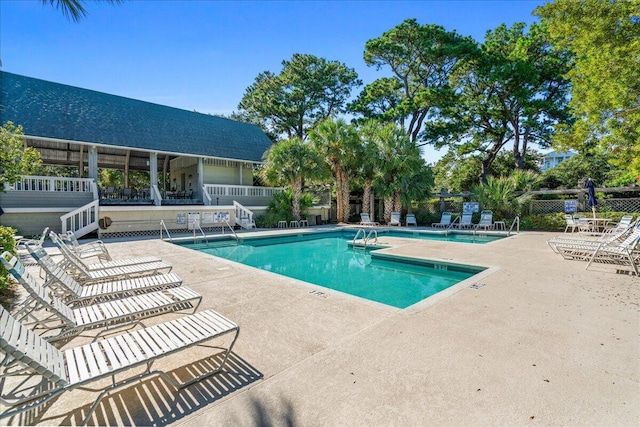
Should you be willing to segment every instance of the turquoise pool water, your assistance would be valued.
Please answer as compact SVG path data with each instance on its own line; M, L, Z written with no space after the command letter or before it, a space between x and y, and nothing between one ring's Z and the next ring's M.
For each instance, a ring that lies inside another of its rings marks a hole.
M406 260L401 262L377 257L368 251L350 248L347 243L353 239L353 233L315 233L267 238L243 239L237 246L235 242L199 243L179 243L182 246L258 268L399 308L406 308L455 284L470 277L484 269L476 267L413 261Z

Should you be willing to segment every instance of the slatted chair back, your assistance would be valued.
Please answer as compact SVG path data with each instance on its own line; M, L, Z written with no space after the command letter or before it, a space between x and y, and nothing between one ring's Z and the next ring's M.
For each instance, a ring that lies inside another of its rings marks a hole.
M57 233L51 231L49 235L52 241L60 250L64 256L66 262L74 269L80 274L85 277L90 278L91 274L84 264L77 256L74 252L70 250Z
M65 292L76 297L82 294L82 285L76 281L73 277L66 273L46 252L40 245L28 244L27 248L40 267L46 272L48 280L53 280L63 288Z
M51 381L59 387L63 387L68 383L68 379L65 367L63 352L51 344L27 327L23 325L12 316L0 304L0 350L9 357L22 364L27 366L34 371Z
M484 226L491 226L493 221L493 215L492 211L485 210L481 212L481 217L479 223L479 225Z
M33 277L27 272L22 264L17 258L6 250L0 257L0 261L9 272L25 289L28 293L30 298L40 306L45 308L62 322L68 325L75 326L73 310L69 307L57 297L53 295L46 289L39 285Z
M470 213L463 213L461 217L460 224L460 225L464 226L468 226L473 224L472 221L472 214Z

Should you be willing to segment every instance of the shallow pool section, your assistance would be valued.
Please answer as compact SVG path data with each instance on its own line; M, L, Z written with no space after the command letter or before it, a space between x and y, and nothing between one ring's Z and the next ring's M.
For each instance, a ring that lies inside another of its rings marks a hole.
M231 241L212 243L179 243L182 246L254 267L399 308L406 308L482 271L480 267L446 264L430 261L400 259L396 260L389 257L377 257L376 253L348 247L349 238L343 233L314 233L265 238L243 239L237 244Z

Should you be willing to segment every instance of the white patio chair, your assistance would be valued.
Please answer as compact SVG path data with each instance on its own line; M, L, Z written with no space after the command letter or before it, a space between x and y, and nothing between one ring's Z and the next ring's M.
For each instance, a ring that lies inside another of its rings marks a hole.
M49 341L72 338L87 329L104 328L101 334L114 328L140 323L141 319L166 313L188 310L196 311L202 299L200 294L186 287L179 287L86 305L76 304L68 305L39 284L25 269L23 265L10 252L4 252L0 257L0 261L9 272L27 291L29 296L22 304L15 317L34 328L42 327L46 330L43 334L55 331L60 332L44 337Z
M432 223L432 227L437 227L435 228L442 227L444 228L449 227L450 223L451 225L452 214L451 212L443 212L441 218L440 222L436 223Z
M473 228L475 224L473 224L472 219L472 213L463 213L461 217L460 222L456 226L460 229Z
M44 381L37 382L31 389L26 388L29 384L19 380L14 387L6 385L0 390L0 401L3 405L0 420L39 406L65 392L89 385L102 378L111 378L111 384L105 385L86 415L81 424L85 426L103 397L108 393L129 384L158 374L176 388L181 389L220 372L225 365L239 334L239 326L213 310L207 310L146 328L125 333L73 348L60 350L23 325L0 306L0 352L5 355L0 365L0 375L30 378L42 377ZM223 358L217 368L207 371L184 382L178 382L175 378L160 370L150 371L153 362L163 357L180 352L181 356L189 354L184 350L234 332L233 338L227 349L223 347ZM116 374L121 374L141 364L146 366L145 372L132 374L125 378L119 375L116 382ZM31 394L23 395L27 390L31 390Z
M484 230L488 230L493 228L493 216L492 211L487 210L483 210L481 213L481 217L479 222L475 225L475 229L483 228Z
M417 226L417 221L415 215L416 214L407 214L405 221L405 223L407 227L411 225L416 226Z
M390 222L389 220L388 226L401 226L401 214L398 212L392 212L390 218Z
M371 220L369 214L361 211L360 216L361 218L360 225L371 226L379 226L379 223Z
M577 228L578 230L579 226L578 218L574 217L574 216L569 214L565 214L565 218L566 226L564 232L566 233L570 228L572 234Z

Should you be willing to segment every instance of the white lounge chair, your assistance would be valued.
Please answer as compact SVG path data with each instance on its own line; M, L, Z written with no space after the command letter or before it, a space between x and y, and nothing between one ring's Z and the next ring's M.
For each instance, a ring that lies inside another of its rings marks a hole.
M59 248L62 255L68 260L74 260L78 263L83 265L87 270L98 270L108 268L128 266L132 265L163 262L162 259L154 256L150 256L112 260L101 259L100 262L88 263L68 246L59 235L52 231L51 231L49 235L52 242ZM166 264L169 269L171 269L171 264Z
M65 234L59 235L61 241L66 244L70 251L74 252L80 259L86 259L95 257L102 261L111 261L112 259L104 243L100 240L95 241L83 244L80 244L73 231L69 231Z
M417 226L417 221L415 215L416 214L407 214L405 221L407 227L411 225L416 226Z
M44 286L54 290L55 294L66 302L77 302L82 300L84 304L101 300L134 295L176 287L182 285L182 280L174 273L150 275L129 279L113 281L104 281L94 284L87 282L81 284L65 272L63 268L49 257L41 254L44 249L36 249L37 255L33 257L41 269L45 271L47 280Z
M21 239L16 242L16 249L19 251L23 251L28 254L28 252L26 246L27 243L34 243L38 244L43 245L46 238L49 234L49 227L45 227L43 231L40 238L38 239L23 238Z
M443 212L441 218L440 222L436 223L432 223L432 227L437 227L435 228L441 227L445 227L443 228L449 227L451 223L452 213L450 212Z
M638 263L640 259L640 251L638 247L638 242L640 239L640 222L635 222L625 231L615 236L605 240L597 239L553 239L547 242L555 252L558 253L566 259L575 260L588 261L587 269L594 262L623 265L627 265L631 266L637 276L638 274Z
M27 290L29 297L22 304L20 310L14 315L23 322L30 320L29 324L33 327L44 327L47 332L60 331L56 334L52 334L45 337L48 341L53 341L72 338L86 329L105 328L120 327L137 323L142 319L166 313L187 310L196 311L202 299L200 294L186 287L179 287L86 305L68 305L39 284L25 269L23 265L10 252L4 252L0 257L0 261L13 277Z
M62 262L57 264L84 285L84 284L118 280L123 279L130 279L136 277L158 274L166 270L170 272L172 265L161 261L141 264L114 266L102 264L91 264L98 266L102 265L104 268L88 269L85 264L81 262L76 258L67 256ZM49 259L54 262L44 248L36 245L27 244L30 253L36 260L43 259Z
M633 270L636 276L640 276L638 267L640 263L640 226L636 226L626 239L621 241L618 239L601 243L593 253L585 269L587 269L595 262L600 263L630 266Z
M363 213L360 213L361 220L360 225L371 226L379 226L379 223L374 221L371 221L369 214L367 213L361 212Z
M67 391L87 386L100 379L111 378L111 383L106 384L85 416L82 425L86 424L102 399L107 393L127 385L133 381L159 375L176 388L180 389L220 372L225 365L239 334L239 326L213 310L207 310L163 323L111 337L77 347L60 350L23 325L0 306L0 351L4 356L0 370L1 376L11 376L37 379L41 377L45 381L39 381L30 389L24 381L16 381L15 386L4 384L0 391L3 408L0 419L10 417L41 405ZM151 371L152 362L179 351L182 357L189 354L184 350L234 332L233 339L227 348L223 350L223 359L217 367L180 384L174 377L158 369ZM125 378L119 375L116 383L116 374L123 374L132 368L140 365L146 365L146 371L140 374L139 370ZM30 391L25 397L24 392Z
M388 226L401 226L401 214L398 212L392 212L390 218L390 222L389 220Z
M481 217L479 222L475 225L475 229L483 228L484 230L488 230L493 228L493 216L492 211L487 210L483 210L481 213Z

